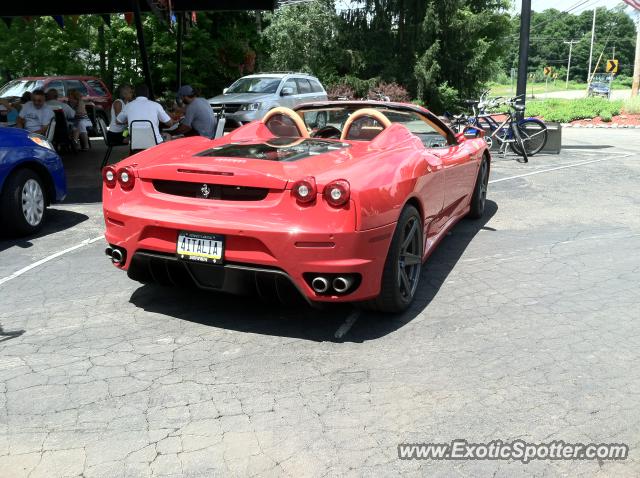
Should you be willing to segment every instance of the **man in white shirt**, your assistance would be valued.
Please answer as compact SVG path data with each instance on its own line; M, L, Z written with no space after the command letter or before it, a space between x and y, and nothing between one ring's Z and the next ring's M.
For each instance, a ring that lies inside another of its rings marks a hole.
M54 117L54 113L52 109L45 104L45 92L41 89L37 89L32 92L31 100L23 105L20 111L17 121L17 126L30 132L45 135L50 122Z
M117 122L121 124L128 124L132 140L134 142L133 136L136 132L131 132L131 122L138 120L149 121L153 126L157 144L161 143L163 139L160 133L160 122L169 127L173 122L170 117L164 110L160 104L148 99L148 89L146 85L137 85L135 88L135 99L126 104L117 117ZM145 126L139 126L141 129Z
M58 100L58 96L59 94L57 88L49 88L46 93L46 104L53 110L62 110L67 120L73 120L76 114L75 110L68 105L68 104Z

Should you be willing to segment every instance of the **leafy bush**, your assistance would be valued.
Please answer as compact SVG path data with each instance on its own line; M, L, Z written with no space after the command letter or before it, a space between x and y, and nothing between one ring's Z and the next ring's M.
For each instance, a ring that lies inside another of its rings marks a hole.
M330 86L326 89L329 100L348 99L350 100L355 99L355 92L353 88L344 83L337 83Z
M394 82L390 83L380 82L368 91L367 98L372 99L378 99L378 96L388 97L390 101L399 102L406 102L410 101L410 97L406 88Z
M624 104L623 109L624 113L629 114L640 114L640 96L636 96L625 101Z
M601 112L600 117L603 122L611 122L612 118L612 114L608 111L603 111L605 112Z
M365 98L374 85L380 83L379 78L372 78L367 80L363 80L354 76L346 75L347 76L339 77L334 76L324 81L328 91L337 88L338 90L342 89L346 91L352 90L351 98Z
M631 88L632 84L632 77L630 76L619 75L614 78L613 83L613 87L616 88Z
M527 115L543 117L547 121L559 122L566 123L577 120L594 118L599 116L612 117L619 114L622 108L622 101L610 101L604 98L585 98L572 100L560 99L552 99L540 101L532 101L527 103Z

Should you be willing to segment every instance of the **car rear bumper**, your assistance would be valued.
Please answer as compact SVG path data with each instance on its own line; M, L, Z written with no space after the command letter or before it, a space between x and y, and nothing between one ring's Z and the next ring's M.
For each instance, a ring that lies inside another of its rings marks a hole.
M233 216L226 215L217 208L192 207L188 210L177 211L169 206L152 207L126 202L119 203L105 200L106 239L110 246L121 248L125 253L125 260L116 267L129 271L134 279L142 280L150 266L156 270L146 279L172 284L179 278L191 278L198 287L234 293L255 292L255 273L262 277L270 276L279 287L287 279L308 301L341 302L365 300L377 296L380 290L381 276L395 224L391 224L366 231L356 231L354 210L341 211L339 220L334 211L318 206L312 211L287 212L283 204L279 210L252 211L240 206L233 209ZM206 264L186 263L175 256L179 231L220 234L225 236L224 267ZM309 284L314 275L325 275L330 278L342 274L352 275L358 278L351 289L343 294L326 293L318 295ZM216 280L197 279L201 273ZM286 216L295 218L294 224L287 223ZM163 270L169 275L159 280ZM272 285L272 296L279 290Z

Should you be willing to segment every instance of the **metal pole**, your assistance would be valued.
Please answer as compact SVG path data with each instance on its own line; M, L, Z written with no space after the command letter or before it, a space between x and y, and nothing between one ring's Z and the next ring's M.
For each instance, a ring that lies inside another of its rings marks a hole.
M154 100L153 86L147 52L144 37L139 0L132 0L135 25L142 63L143 71L145 77L145 81L149 90L149 99Z
M517 84L516 95L524 95L521 100L524 105L526 97L527 78L528 68L529 38L530 34L531 10L531 0L522 0L520 26L519 53L518 75Z
M566 87L565 87L568 91L568 86L570 75L571 60L572 54L572 49L573 43L578 43L577 42L576 40L575 42L572 40L570 41L564 41L565 44L569 44L570 46L568 62L567 70L566 83Z
M631 96L634 97L638 96L639 92L640 82L640 16L639 14L636 26L637 33L635 54L634 67L632 87Z
M588 70L587 83L589 84L591 83L591 79L592 73L591 74L592 63L593 51L595 34L596 14L596 9L594 6L593 15L592 27L591 38L591 42L589 58L589 66Z
M178 17L177 28L177 41L176 64L176 92L182 85L182 57L183 43L184 17L184 12L176 12Z

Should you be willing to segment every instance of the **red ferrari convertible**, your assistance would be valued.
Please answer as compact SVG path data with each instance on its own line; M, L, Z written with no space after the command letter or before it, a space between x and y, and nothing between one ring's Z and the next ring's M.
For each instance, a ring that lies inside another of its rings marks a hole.
M232 293L251 293L284 300L300 294L309 302L358 302L381 311L400 312L412 302L420 279L421 266L448 230L464 216L479 218L484 210L491 159L484 139L455 134L431 112L415 105L383 102L326 102L301 105L295 110L274 108L260 121L250 123L215 141L197 136L169 142L137 154L103 170L103 201L108 255L115 266L128 272L129 277L137 281L190 286Z

